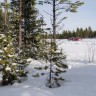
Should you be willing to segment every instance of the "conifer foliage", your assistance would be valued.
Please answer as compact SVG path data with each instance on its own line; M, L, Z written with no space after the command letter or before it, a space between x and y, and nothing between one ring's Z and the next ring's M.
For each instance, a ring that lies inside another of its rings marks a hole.
M4 34L0 34L0 52L1 50L0 55L0 66L1 64L3 69L2 70L2 76L3 74L2 81L3 86L4 85L9 83L13 83L12 82L15 78L16 72L15 74L16 68L15 70L16 66L13 64L15 64L14 59L15 55L14 54L14 48L12 46L11 38L9 35L6 39L6 36Z
M37 21L37 16L38 12L36 8L35 7L35 0L22 0L22 7L21 14L22 12L21 21L23 22L21 22L22 38L21 36L22 40L22 45L20 50L23 52L23 56L26 56L26 58L30 57L35 59L37 58L36 54L37 54L38 51L39 53L38 49L40 45L40 40L41 42L40 37L41 39L40 34L41 31L39 31L41 26L40 23L42 21L38 20ZM19 32L19 20L18 22L19 18L19 9L20 1L18 0L11 0L11 8L12 12L11 16L12 20L11 18L11 23L13 27L12 31L13 29L12 35L13 33L14 42L17 42L13 45L17 47L18 47L18 43L16 43L20 41L18 41L19 35L18 36Z
M15 52L12 42L11 34L9 32L7 36L3 35L5 34L0 34L0 64L2 67L2 71L1 69L2 75L2 85L5 85L12 84L16 81L14 80L20 80L19 76L20 78L24 72L24 70L19 68L18 62L17 64L16 61L17 63L16 58L18 58L18 57L15 53Z
M66 63L65 64L66 55L62 53L62 48L61 50L59 49L58 48L56 43L55 45L55 43L51 41L51 46L49 47L51 47L49 51L48 59L50 63L49 68L49 78L48 76L46 86L50 88L58 87L61 86L60 82L64 80L62 76L60 76L60 74L66 72L66 70L68 67ZM56 49L54 51L54 45Z

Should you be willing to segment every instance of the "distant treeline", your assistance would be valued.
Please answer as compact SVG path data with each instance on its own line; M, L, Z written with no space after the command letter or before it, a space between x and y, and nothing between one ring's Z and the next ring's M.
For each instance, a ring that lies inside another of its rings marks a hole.
M77 28L75 32L74 30L72 31L68 31L70 30L66 31L68 30L61 32L63 33L60 33L56 35L57 39L66 39L71 37L75 37L88 38L95 38L96 36L96 31L93 31L90 26L89 27L84 29L82 28Z

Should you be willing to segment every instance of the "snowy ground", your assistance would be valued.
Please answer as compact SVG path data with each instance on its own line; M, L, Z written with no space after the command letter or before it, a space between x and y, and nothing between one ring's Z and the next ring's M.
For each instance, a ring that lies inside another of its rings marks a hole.
M96 47L96 40L94 39L83 39L85 40L78 41L74 41L62 40L58 41L59 47L64 49L65 54L67 55L67 59L68 65L72 67L72 68L67 70L67 72L62 76L65 78L65 82L63 83L61 87L57 88L50 89L45 86L45 77L43 76L39 78L32 78L31 73L32 72L33 72L31 68L33 66L32 64L37 64L41 65L41 63L34 60L32 61L33 63L28 67L29 72L29 76L30 78L22 83L15 83L14 85L10 86L8 86L0 87L0 96L95 96L96 94L96 61L96 55L95 51ZM88 63L90 62L87 62L93 58L93 59L94 62ZM94 56L92 58L91 57L91 56ZM90 51L91 50L93 51Z

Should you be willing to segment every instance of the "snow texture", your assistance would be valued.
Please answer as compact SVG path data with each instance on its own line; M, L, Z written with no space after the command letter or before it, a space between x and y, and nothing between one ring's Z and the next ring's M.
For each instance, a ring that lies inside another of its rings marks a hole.
M59 88L55 88L51 89L46 87L45 84L46 76L41 76L38 78L33 78L32 75L36 70L32 70L33 68L33 66L43 66L41 65L46 63L42 61L31 60L30 64L27 69L28 69L29 73L28 74L28 80L27 80L22 83L16 83L11 86L12 85L1 87L0 88L0 96L95 96L96 94L96 60L96 54L94 54L94 58L93 62L88 62L89 60L89 46L94 47L96 50L96 43L95 45L96 39L83 39L80 41L69 41L65 39L66 40L58 40L57 39L59 48L65 49L64 50L63 52L67 55L67 61L69 68L66 73L63 74L62 76L63 76L65 80ZM95 53L95 49L93 53L91 53L91 54ZM30 61L30 60L31 59L27 60Z

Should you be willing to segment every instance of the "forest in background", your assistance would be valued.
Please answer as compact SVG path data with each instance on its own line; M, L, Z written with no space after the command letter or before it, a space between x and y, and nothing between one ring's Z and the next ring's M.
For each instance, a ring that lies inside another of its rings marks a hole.
M76 31L72 30L74 31L66 30L65 30L61 33L57 34L57 38L60 39L66 39L71 37L75 37L88 38L95 38L96 36L96 31L92 30L92 28L90 26L84 29L82 28L77 28Z

